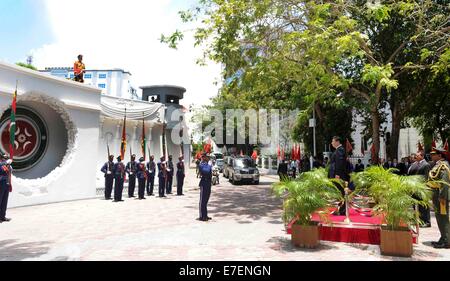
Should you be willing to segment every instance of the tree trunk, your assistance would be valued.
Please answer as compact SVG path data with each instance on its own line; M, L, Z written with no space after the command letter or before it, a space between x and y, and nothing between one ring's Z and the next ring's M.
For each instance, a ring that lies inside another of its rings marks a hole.
M401 121L403 117L400 111L399 105L395 104L391 109L392 115L392 125L391 130L390 147L388 156L393 160L398 158L398 152L400 133L401 125Z
M379 164L379 160L380 142L380 120L379 116L378 111L377 109L371 111L372 123L372 131L373 149L372 160L374 165Z

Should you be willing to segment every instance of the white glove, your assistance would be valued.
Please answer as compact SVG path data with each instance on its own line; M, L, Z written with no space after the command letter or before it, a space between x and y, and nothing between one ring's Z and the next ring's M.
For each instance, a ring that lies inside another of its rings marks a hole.
M133 175L132 171L130 174L131 175Z
M5 162L9 165L11 165L13 161L10 159L9 159Z
M110 171L107 172L108 176L109 175L113 173Z

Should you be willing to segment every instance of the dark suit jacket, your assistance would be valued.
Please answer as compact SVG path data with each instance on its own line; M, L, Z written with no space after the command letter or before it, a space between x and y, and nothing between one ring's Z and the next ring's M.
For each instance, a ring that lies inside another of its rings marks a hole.
M412 164L410 169L409 170L408 175L421 175L426 179L428 179L428 176L431 169L431 166L424 160L420 162L416 162Z
M345 150L343 146L339 146L336 150L332 155L331 157L329 174L329 178L334 178L338 176L343 180L349 180L349 177L347 167L346 154Z
M277 174L278 172L278 175L282 174L283 175L287 175L288 173L288 167L287 163L280 163L278 169Z

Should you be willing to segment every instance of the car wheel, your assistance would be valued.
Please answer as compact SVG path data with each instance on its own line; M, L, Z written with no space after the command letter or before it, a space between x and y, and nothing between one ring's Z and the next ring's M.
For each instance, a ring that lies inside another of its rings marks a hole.
M233 185L237 185L237 181L235 179L234 174L232 177L232 183Z

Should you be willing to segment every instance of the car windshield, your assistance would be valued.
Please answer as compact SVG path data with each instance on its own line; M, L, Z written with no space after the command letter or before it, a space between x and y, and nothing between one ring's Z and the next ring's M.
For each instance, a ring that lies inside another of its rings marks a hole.
M255 165L253 161L249 159L236 159L235 162L235 166L238 168L251 168L255 167Z

